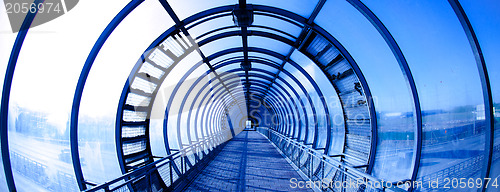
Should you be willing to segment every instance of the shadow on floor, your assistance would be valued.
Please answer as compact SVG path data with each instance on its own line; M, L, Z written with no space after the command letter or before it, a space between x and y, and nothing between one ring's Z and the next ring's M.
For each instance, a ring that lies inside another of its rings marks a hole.
M290 179L295 178L300 181L303 180L299 175L268 140L265 137L254 131L243 131L230 141L226 145L219 154L194 180L184 191L271 191L275 192L282 191L313 191L308 189L291 188L291 184Z

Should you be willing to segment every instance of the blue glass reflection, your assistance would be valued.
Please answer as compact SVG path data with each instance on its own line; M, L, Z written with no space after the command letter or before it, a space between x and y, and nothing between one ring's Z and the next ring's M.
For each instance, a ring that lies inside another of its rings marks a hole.
M484 150L484 110L481 110L482 102L482 93L479 79L476 64L466 37L456 16L449 4L444 1L418 1L387 1L380 4L368 4L392 33L401 48L407 59L415 79L422 106L423 126L423 132L422 153L418 177L424 184L432 178L451 178L456 177L475 178L479 177Z

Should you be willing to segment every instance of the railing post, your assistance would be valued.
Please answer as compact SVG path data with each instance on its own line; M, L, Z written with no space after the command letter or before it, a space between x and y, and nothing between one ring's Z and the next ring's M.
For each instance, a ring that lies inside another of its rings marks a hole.
M309 166L308 170L307 168L308 172L308 177L311 178L311 154L310 154L307 152L308 157L306 161L306 162Z
M186 159L182 157L180 157L181 161L181 163L182 169L181 167L182 171L183 176L184 175L186 171L186 165L187 167L186 163Z
M298 147L299 151L298 149L297 161L298 165L297 165L300 169L301 166L301 162L300 164L302 157L302 153L303 153L300 147L299 149Z
M340 173L341 175L342 182L341 183L347 182L344 180L346 180L345 177L346 179L346 174L344 173ZM341 191L345 191L344 192L347 190L344 188L344 185L341 185ZM347 172L347 168L346 170L342 165L342 169L346 172Z
M168 164L169 167L170 181L171 186L174 181L173 180L173 175L172 164L172 160L171 158Z
M146 179L145 177L147 185L146 187L146 191L151 192L152 190L151 185L152 187L151 176L152 171L147 170L146 173Z
M325 171L326 163L325 165L326 158L324 157L322 157L323 160L321 162L321 173L322 171L321 175L321 179L322 183L325 178L325 173L326 169ZM321 188L322 190L324 189L322 188Z

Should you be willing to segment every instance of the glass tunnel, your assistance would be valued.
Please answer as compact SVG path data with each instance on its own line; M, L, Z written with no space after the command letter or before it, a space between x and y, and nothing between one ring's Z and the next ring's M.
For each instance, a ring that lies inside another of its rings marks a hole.
M254 131L268 139L307 181L357 182L353 186L319 185L315 191L500 191L500 54L500 2L493 0L399 0L276 0L272 1L256 0L162 0L102 1L4 0L0 12L0 71L2 77L1 122L0 191L177 191L229 142L240 133Z

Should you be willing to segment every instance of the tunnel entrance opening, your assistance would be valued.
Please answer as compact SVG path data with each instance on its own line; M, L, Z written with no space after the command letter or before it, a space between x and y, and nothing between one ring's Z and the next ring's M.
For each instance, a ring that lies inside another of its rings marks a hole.
M246 124L244 131L256 131L256 124L251 120L246 120L245 124Z

